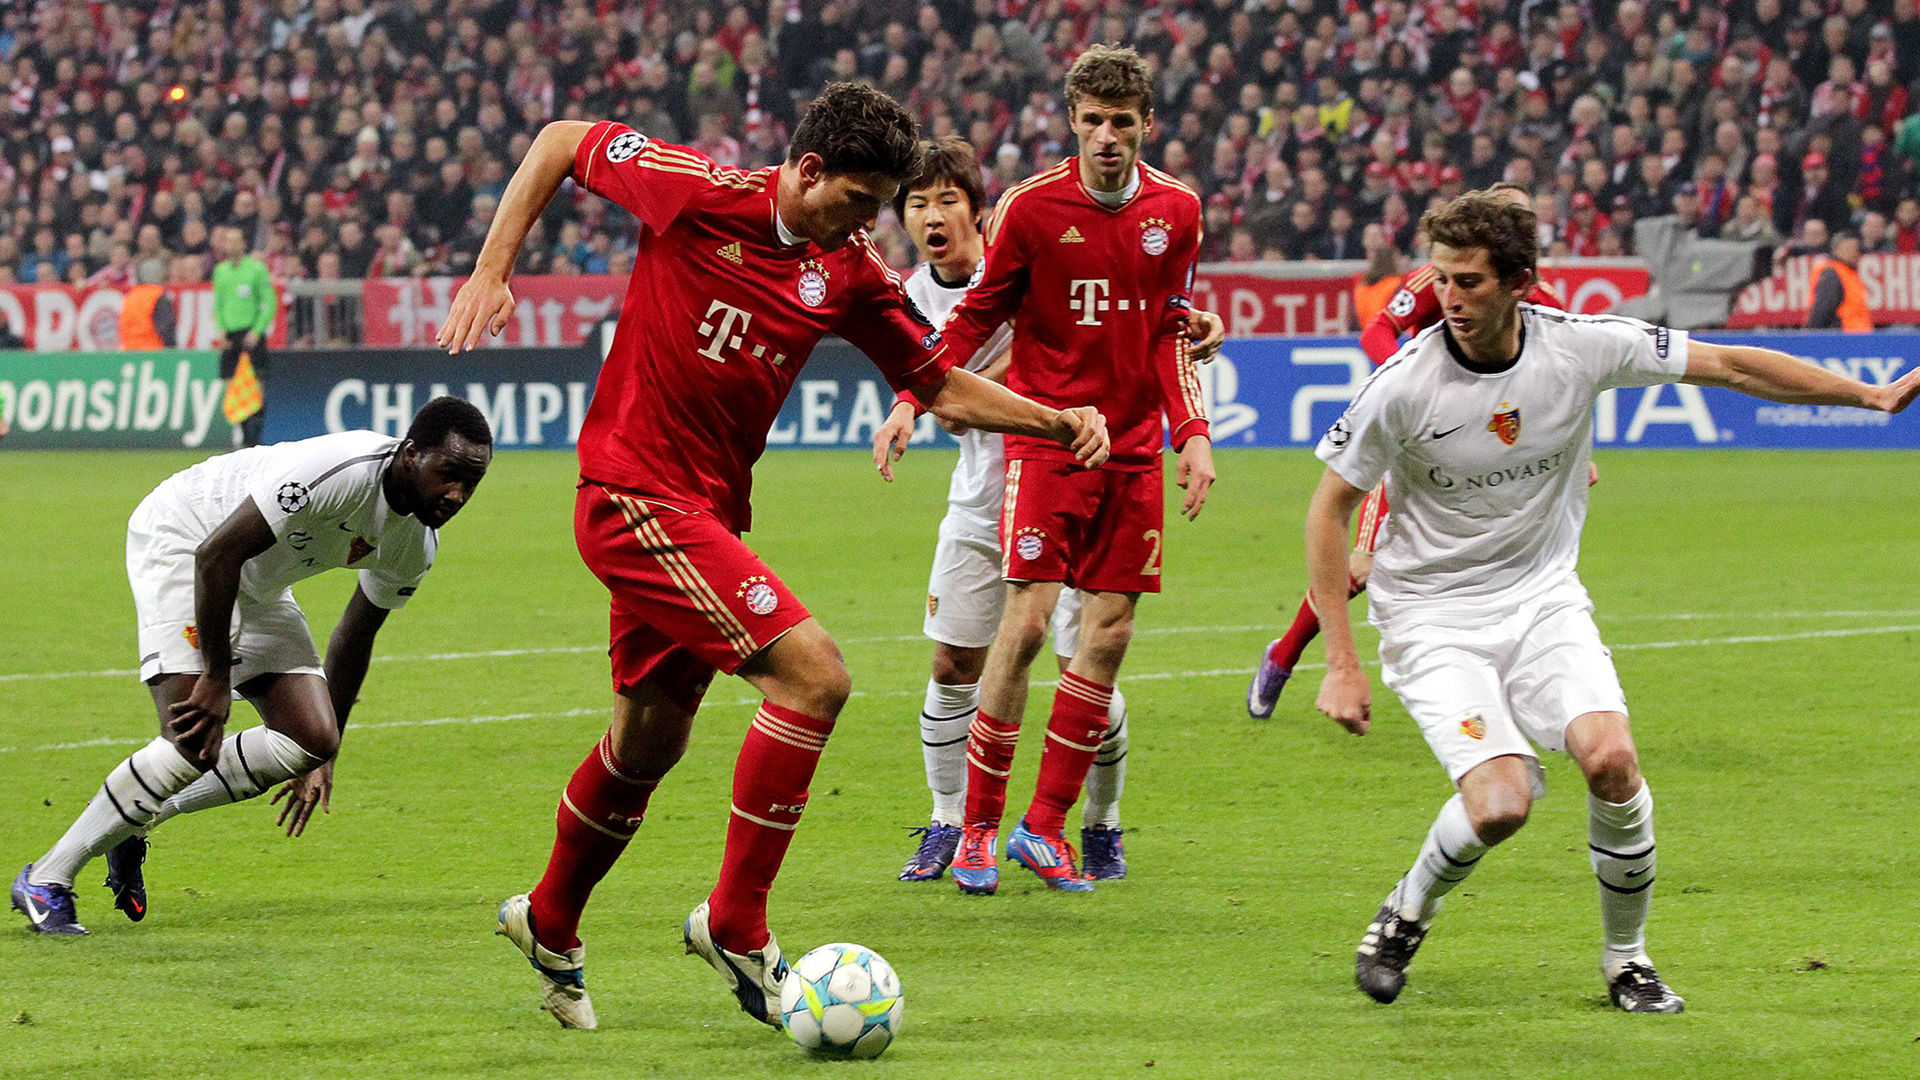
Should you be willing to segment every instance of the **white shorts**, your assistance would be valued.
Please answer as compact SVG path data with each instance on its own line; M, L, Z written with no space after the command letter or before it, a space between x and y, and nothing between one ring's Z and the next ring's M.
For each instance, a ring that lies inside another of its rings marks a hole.
M941 522L929 584L923 634L936 641L959 648L983 648L992 645L1000 622L1006 594L996 522L983 523L951 507ZM1071 658L1076 646L1082 596L1076 589L1063 589L1051 618L1055 655Z
M199 652L195 608L195 550L209 531L196 515L163 487L145 498L129 521L126 554L129 580L136 608L140 679L144 682L162 674L203 673L204 664ZM303 613L289 589L270 601L258 602L242 594L230 630L235 662L230 681L237 688L256 676L272 673L324 674Z
M1625 698L1610 656L1591 617L1592 604L1582 588L1555 593L1495 623L1473 629L1429 624L1383 634L1380 647L1383 681L1398 695L1454 783L1481 762L1503 755L1524 756L1532 767L1535 798L1546 793L1535 747L1564 752L1566 729L1573 719L1590 712L1626 712Z

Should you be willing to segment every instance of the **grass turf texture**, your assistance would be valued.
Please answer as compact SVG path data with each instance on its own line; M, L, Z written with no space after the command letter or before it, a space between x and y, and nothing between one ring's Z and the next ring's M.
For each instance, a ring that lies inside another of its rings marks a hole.
M917 450L887 490L858 453L771 454L760 468L756 546L844 645L857 690L820 768L810 808L773 895L772 922L791 957L830 940L874 947L900 970L909 1000L904 1035L872 1075L1020 1077L1064 1067L1076 1075L1231 1076L1890 1076L1920 1070L1920 908L1911 879L1920 545L1910 517L1920 494L1911 454L1639 451L1604 455L1582 569L1626 684L1657 806L1663 860L1650 933L1656 961L1690 1005L1682 1018L1628 1017L1609 1009L1596 969L1600 929L1577 770L1550 758L1551 795L1448 903L1398 1005L1377 1007L1352 988L1353 946L1450 789L1413 725L1375 678L1375 732L1356 741L1311 711L1318 671L1302 674L1268 723L1243 715L1244 674L1291 615L1302 588L1300 518L1318 466L1303 452L1224 451L1221 483L1199 524L1167 519L1166 594L1146 600L1124 685L1135 721L1126 817L1133 876L1084 898L1049 894L1015 867L992 900L892 880L928 810L915 724L930 648L918 635L925 577L952 457ZM133 927L110 908L96 861L77 888L90 939L35 939L11 913L0 939L0 1057L23 1070L73 1077L255 1076L307 1065L333 1076L803 1076L820 1067L738 1012L710 969L680 952L679 923L717 873L732 761L754 700L744 682L716 683L686 759L657 795L639 839L598 891L582 926L601 1032L564 1033L535 1008L534 976L491 926L499 899L533 884L546 860L557 792L606 723L605 594L577 560L570 534L572 456L508 453L446 535L440 564L409 608L389 622L339 765L333 811L295 841L276 833L266 801L184 817L155 833L148 920ZM0 454L0 676L0 846L7 878L61 833L109 767L154 729L147 696L130 676L11 677L132 667L133 631L122 553L124 521L147 489L191 459L176 454ZM1036 690L1011 790L1016 813L1030 793L1050 691ZM353 579L333 573L299 592L322 643ZM443 660L428 654L559 648L568 650ZM257 720L239 705L230 732Z

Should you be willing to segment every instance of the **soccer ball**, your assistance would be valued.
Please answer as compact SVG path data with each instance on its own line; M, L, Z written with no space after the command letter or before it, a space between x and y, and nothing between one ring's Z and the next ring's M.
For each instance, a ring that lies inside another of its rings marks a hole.
M819 1056L865 1059L877 1058L898 1035L903 1024L904 998L900 980L889 963L877 954L857 944L837 943L816 948L792 965L781 987L782 1024L797 1045Z

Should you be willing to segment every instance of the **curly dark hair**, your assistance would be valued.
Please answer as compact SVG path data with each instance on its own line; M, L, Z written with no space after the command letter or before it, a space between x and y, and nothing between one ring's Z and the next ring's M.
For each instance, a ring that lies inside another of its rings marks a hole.
M1461 250L1479 248L1487 250L1494 273L1504 283L1513 281L1521 271L1536 271L1538 240L1536 213L1530 208L1521 206L1491 189L1467 192L1447 204L1428 210L1422 217L1420 227L1434 243Z
M1070 108L1083 98L1092 98L1112 103L1139 100L1143 116L1153 112L1152 81L1141 57L1130 47L1095 43L1075 60L1065 79L1065 93Z
M956 136L948 136L937 140L923 141L920 145L921 154L918 172L900 186L894 200L895 213L904 219L906 201L911 192L949 184L960 190L967 198L974 217L978 217L987 207L979 160L974 147L967 141Z
M870 86L849 82L830 83L807 108L790 143L787 160L795 163L808 152L820 156L828 172L881 174L903 183L914 174L920 162L917 125L907 110L894 99Z

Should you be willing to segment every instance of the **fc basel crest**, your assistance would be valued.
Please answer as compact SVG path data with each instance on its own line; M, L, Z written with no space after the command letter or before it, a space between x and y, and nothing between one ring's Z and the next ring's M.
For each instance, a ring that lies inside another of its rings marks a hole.
M1502 401L1493 415L1487 429L1497 435L1505 445L1511 446L1515 444L1521 431L1521 416L1519 408L1506 401Z

